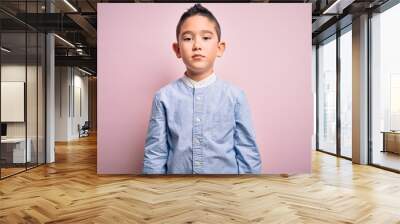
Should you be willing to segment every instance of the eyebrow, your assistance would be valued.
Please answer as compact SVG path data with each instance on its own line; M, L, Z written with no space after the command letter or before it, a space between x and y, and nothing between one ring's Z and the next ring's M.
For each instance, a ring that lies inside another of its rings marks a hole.
M207 30L201 30L200 33L204 33L215 34L211 31ZM186 31L182 33L181 36L186 35L184 34L189 34L193 35L194 33L191 31Z

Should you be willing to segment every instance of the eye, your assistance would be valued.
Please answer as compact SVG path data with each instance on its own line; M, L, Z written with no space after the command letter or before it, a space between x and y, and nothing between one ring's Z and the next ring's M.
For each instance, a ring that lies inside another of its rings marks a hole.
M183 37L183 41L191 41L192 38L190 37Z
M210 37L206 37L208 36L202 38L205 40L210 40L212 38Z

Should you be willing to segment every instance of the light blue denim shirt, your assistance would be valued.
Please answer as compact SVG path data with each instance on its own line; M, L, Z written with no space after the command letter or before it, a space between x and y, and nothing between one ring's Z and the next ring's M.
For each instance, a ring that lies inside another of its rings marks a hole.
M259 151L255 139L255 135L252 125L249 107L244 92L238 88L218 78L214 74L200 83L189 82L187 77L180 78L159 90L154 97L144 152L143 174L240 174L249 173L258 174L261 170L261 161Z

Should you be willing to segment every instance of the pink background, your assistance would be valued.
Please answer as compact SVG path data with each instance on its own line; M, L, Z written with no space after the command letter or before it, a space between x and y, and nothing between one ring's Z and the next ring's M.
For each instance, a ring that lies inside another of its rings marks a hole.
M256 132L257 142L262 155L263 173L306 173L311 171L311 156L313 124L313 111L311 58L311 4L270 4L260 3L228 4L204 4L219 20L222 31L222 39L227 42L227 48L223 57L217 59L215 71L218 76L240 87L245 91L252 110L252 117ZM108 4L98 4L98 146L97 169L99 174L124 174L141 173L145 138L150 114L152 97L159 88L182 76L185 70L184 64L176 58L172 50L172 44L175 40L175 28L181 14L194 4Z

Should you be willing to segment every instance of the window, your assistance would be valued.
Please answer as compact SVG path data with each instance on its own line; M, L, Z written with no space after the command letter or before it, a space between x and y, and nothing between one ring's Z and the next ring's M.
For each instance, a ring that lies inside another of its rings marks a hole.
M340 152L341 156L352 158L352 37L351 26L350 26L343 31L340 37L340 123L340 144L341 142Z
M318 120L319 118L318 127L318 149L332 153L336 153L336 36L334 36L319 46L318 49Z
M399 61L400 43L400 31L397 26L400 22L400 6L399 4L381 13L373 15L371 19L371 85L371 127L372 149L371 158L373 164L397 170L400 170L400 133L395 131L400 131L400 65Z

